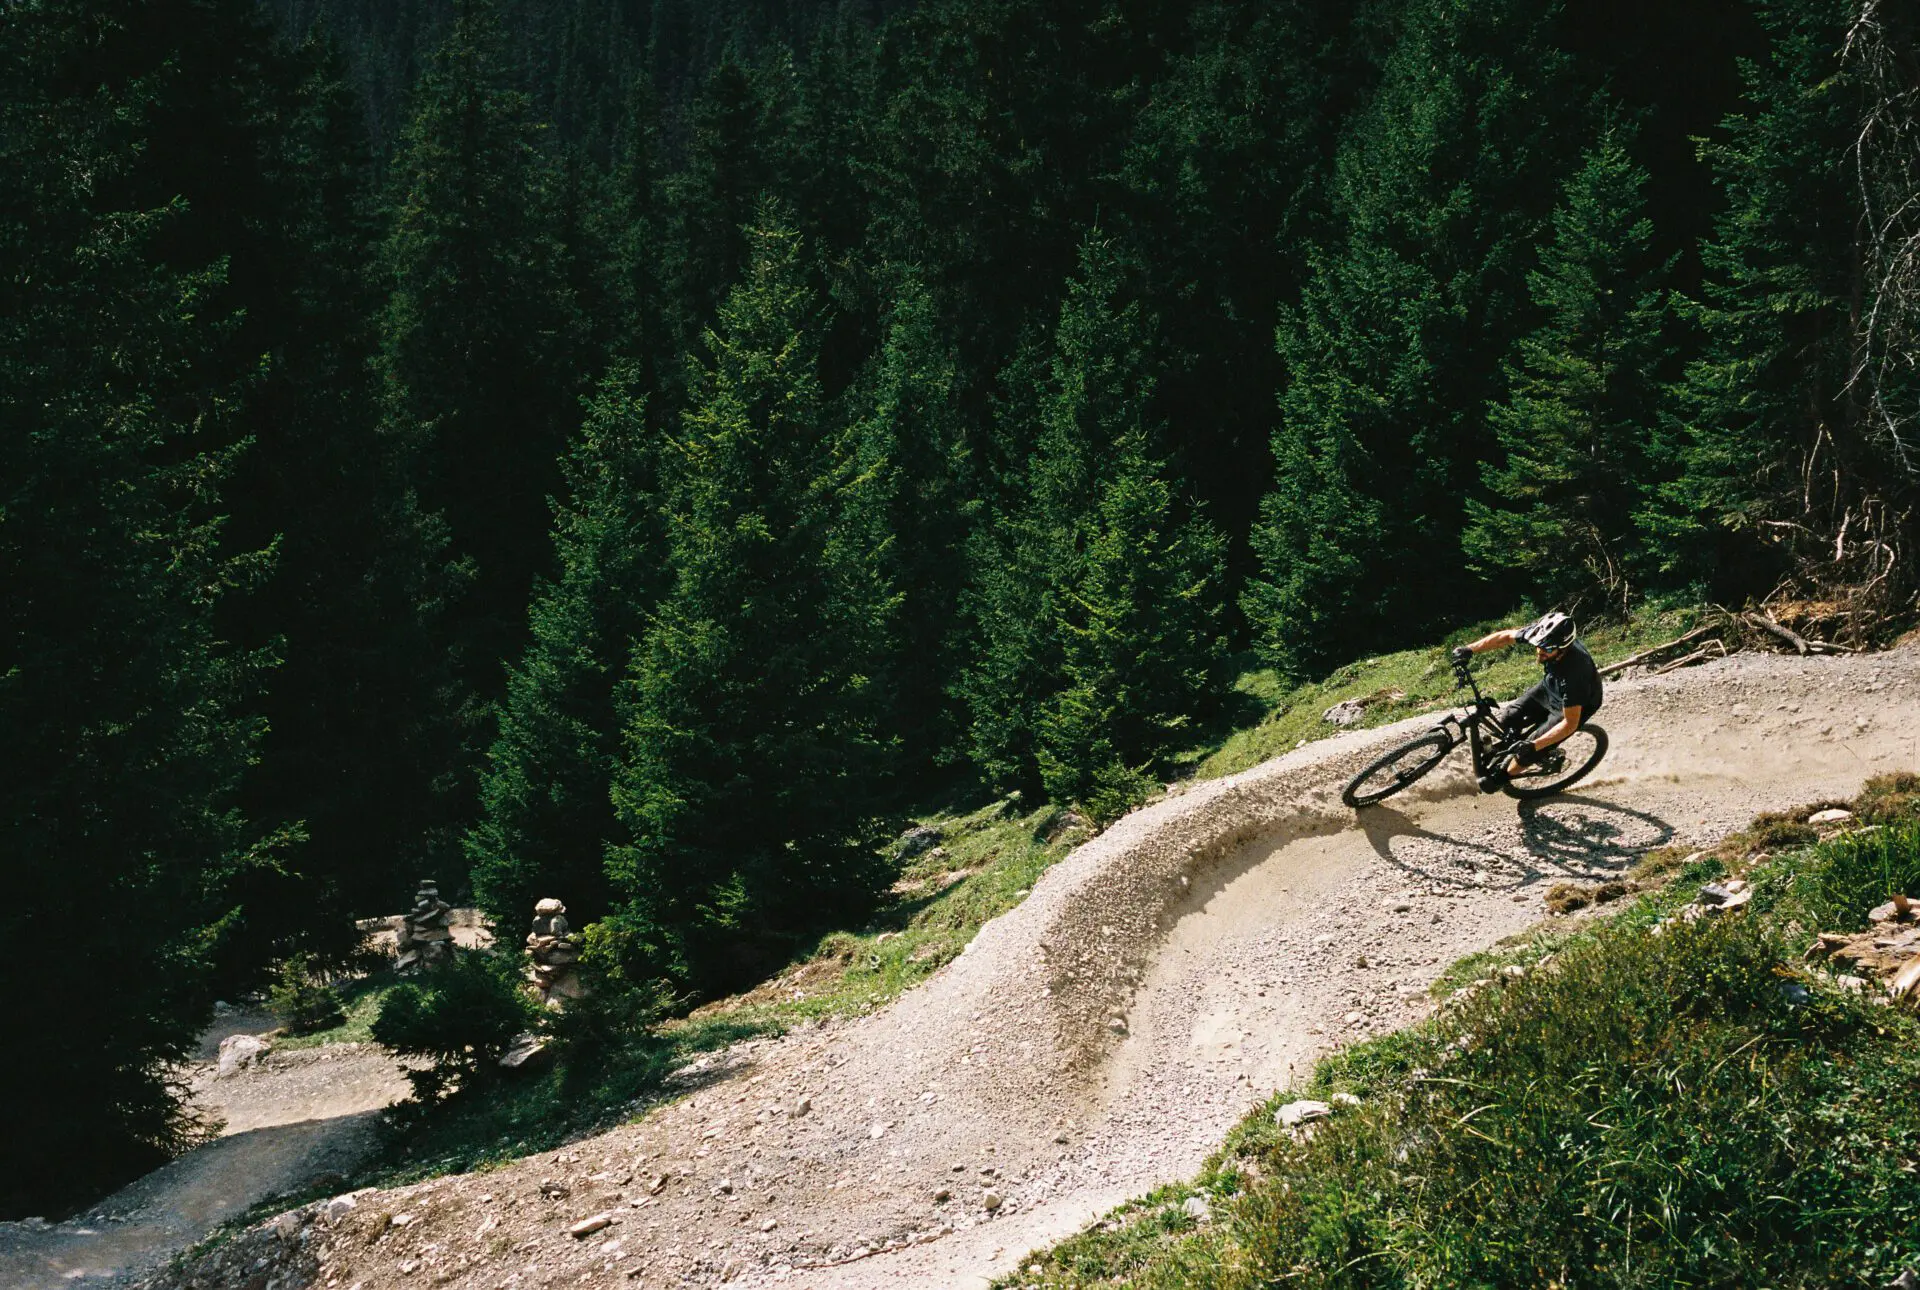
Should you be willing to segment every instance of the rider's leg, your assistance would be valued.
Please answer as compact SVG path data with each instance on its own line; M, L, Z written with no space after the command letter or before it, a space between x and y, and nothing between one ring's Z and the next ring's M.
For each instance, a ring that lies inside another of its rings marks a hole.
M1503 731L1512 739L1543 729L1558 718L1558 713L1550 707L1545 682L1542 681L1499 710L1497 716ZM1479 782L1483 792L1497 792L1508 776L1520 769L1511 759L1503 758Z
M1518 736L1527 731L1538 731L1543 723L1557 715L1550 703L1545 682L1541 681L1517 698L1499 710L1498 715L1504 729L1511 735Z

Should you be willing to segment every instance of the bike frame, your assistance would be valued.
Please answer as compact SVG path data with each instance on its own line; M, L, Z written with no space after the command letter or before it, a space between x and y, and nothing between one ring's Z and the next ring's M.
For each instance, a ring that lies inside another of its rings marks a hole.
M1472 692L1473 703L1466 713L1448 713L1435 727L1446 734L1451 742L1450 751L1464 742L1469 745L1475 775L1482 778L1493 770L1487 744L1481 732L1486 729L1506 737L1511 735L1499 720L1495 703L1480 692L1468 667L1456 665L1455 672L1457 682Z

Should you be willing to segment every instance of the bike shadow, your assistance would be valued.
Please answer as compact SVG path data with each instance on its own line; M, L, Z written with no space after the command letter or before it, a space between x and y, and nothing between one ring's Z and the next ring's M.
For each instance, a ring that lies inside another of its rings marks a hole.
M1486 889L1489 885L1516 887L1551 878L1597 879L1621 874L1640 854L1668 843L1677 830L1658 815L1585 794L1568 794L1518 805L1519 835L1516 844L1426 828L1401 811L1381 804L1359 812L1360 828L1377 855L1385 862L1428 883L1467 889ZM1490 885L1480 874L1496 879Z

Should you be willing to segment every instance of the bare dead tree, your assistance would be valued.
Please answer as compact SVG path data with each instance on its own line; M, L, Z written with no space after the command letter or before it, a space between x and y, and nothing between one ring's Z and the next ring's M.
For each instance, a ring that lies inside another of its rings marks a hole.
M1920 244L1920 49L1916 49L1916 21L1911 0L1860 0L1842 52L1842 67L1863 93L1864 110L1850 156L1860 205L1863 294L1846 389L1868 421L1865 428L1910 480L1920 480Z

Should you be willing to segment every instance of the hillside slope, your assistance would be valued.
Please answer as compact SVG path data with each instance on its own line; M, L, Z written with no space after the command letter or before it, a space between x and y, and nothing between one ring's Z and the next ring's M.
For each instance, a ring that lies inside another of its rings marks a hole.
M1527 807L1473 793L1461 756L1425 785L1359 818L1337 804L1339 785L1371 752L1430 719L1330 739L1133 814L1050 870L1020 907L987 926L960 959L890 1007L865 1019L745 1045L687 1079L698 1091L634 1125L496 1170L311 1207L153 1283L169 1287L240 1285L264 1270L292 1285L782 1284L827 1287L971 1285L1155 1182L1189 1174L1254 1099L1285 1085L1332 1044L1418 1016L1425 984L1453 959L1535 920L1553 880L1612 873L1649 846L1715 837L1769 805L1851 791L1866 774L1920 764L1920 648L1835 660L1746 655L1681 673L1614 684L1601 720L1615 739L1602 773L1572 796ZM600 1213L617 1221L578 1239L568 1227Z

